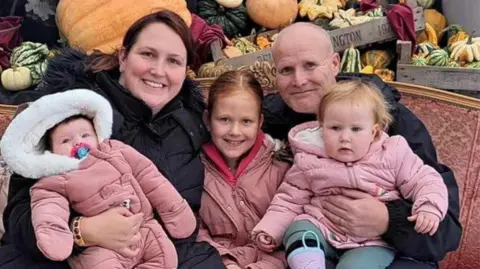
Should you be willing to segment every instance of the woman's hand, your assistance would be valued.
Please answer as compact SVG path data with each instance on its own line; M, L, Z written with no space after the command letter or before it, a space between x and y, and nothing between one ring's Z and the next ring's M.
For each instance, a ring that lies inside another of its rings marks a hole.
M143 213L133 214L128 209L121 207L117 207L108 210L94 217L83 217L80 224L82 236L87 245L92 246L99 246L116 252L125 257L134 257L141 249L137 247L140 242L141 238L139 231L139 229L143 221Z
M323 212L327 218L331 221L346 234L361 237L372 238L380 236L386 232L388 227L389 216L387 208L385 204L376 199L372 196L366 193L356 190L342 189L340 194L328 197L323 204Z

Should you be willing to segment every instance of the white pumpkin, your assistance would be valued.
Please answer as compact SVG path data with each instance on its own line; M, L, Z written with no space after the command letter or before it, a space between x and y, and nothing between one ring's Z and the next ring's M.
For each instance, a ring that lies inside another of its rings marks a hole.
M229 8L236 8L240 6L242 4L243 0L215 0L218 4L224 7Z
M3 87L7 90L14 91L18 91L23 90L27 88L32 85L32 79L30 71L27 67L17 67L15 68L11 68L4 70L1 74L1 80Z

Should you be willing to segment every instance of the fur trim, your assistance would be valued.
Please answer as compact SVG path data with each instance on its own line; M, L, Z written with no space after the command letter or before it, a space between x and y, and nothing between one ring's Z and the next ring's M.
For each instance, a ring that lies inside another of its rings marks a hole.
M270 141L273 143L274 147L273 151L274 157L277 160L289 163L293 163L293 154L289 146L288 142L285 142L281 140L273 138L273 137L266 133L265 132L265 137Z
M80 160L68 157L50 153L44 149L43 137L48 130L68 117L81 114L93 119L93 123L100 143L105 139L110 138L112 129L113 119L113 114L112 109L108 101L100 95L90 90L84 89L76 89L65 92L47 95L30 104L29 107L16 116L9 125L5 132L0 143L0 148L5 161L12 170L24 177L37 179L42 177L64 173L78 168Z

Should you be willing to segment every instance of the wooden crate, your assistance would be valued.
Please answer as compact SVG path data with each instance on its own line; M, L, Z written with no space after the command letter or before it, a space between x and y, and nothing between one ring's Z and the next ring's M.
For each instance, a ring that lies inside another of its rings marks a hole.
M480 69L456 67L415 66L411 64L411 43L406 41L397 41L397 52L398 56L397 69L397 81L402 82L426 86L446 90L453 90L470 91L480 93Z
M360 47L374 43L392 40L396 38L396 34L392 29L386 17L383 17L366 22L361 24L346 28L334 30L328 32L331 38L334 49L337 53L343 51L353 45ZM238 67L249 65L256 61L268 61L273 62L271 49L269 48L256 52L232 58L226 59L222 51L221 41L216 41L211 44L212 57L214 61L222 60L227 64ZM425 22L423 14L423 8L419 7L413 8L414 12L415 29L417 32L425 30ZM272 30L259 35L271 35L278 32L277 30ZM247 39L253 41L254 36L248 36Z

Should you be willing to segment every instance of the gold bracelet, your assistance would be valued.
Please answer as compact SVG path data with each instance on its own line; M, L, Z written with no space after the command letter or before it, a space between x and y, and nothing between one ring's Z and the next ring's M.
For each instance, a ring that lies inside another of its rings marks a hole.
M74 239L74 241L76 245L81 247L85 247L86 245L85 241L83 239L81 232L80 222L82 218L83 217L75 217L72 224L72 231Z

